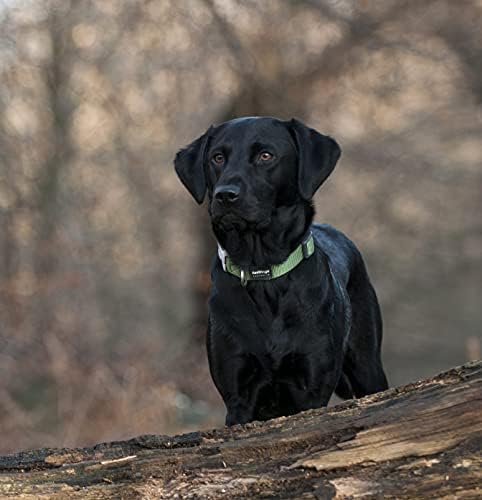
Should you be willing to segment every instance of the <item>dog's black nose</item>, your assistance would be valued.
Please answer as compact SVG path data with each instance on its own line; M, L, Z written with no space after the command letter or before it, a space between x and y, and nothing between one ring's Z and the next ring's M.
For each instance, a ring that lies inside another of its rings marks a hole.
M236 201L239 197L240 192L240 188L235 185L221 185L216 188L214 192L214 196L216 200L220 203L232 203Z

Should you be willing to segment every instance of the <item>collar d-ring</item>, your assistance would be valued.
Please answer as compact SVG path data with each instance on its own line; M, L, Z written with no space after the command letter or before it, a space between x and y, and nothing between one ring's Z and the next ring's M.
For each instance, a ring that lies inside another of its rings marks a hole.
M246 270L242 269L240 271L240 277L241 285L245 288L248 282L247 274Z

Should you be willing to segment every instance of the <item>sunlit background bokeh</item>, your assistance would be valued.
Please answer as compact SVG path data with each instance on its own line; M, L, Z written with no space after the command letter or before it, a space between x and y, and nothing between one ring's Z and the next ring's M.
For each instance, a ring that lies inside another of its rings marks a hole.
M336 171L316 196L317 220L333 224L354 239L364 254L382 305L385 326L384 361L391 385L416 380L479 357L482 327L482 1L388 0L383 2L348 0L126 0L0 0L0 453L41 446L79 446L146 433L173 433L222 425L225 409L210 379L204 345L209 262L215 246L204 207L199 208L177 180L171 163L175 152L213 124L240 115L294 116L337 139L344 151Z

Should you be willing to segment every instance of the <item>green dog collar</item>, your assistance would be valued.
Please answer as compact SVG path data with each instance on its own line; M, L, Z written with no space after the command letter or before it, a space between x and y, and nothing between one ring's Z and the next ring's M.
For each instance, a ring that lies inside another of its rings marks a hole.
M263 269L257 269L249 270L243 269L232 261L225 251L218 244L218 254L225 271L239 278L242 286L246 286L248 281L262 281L275 279L289 272L305 259L309 258L314 252L315 248L313 236L310 232L300 245L291 253L285 261L280 264L273 265Z

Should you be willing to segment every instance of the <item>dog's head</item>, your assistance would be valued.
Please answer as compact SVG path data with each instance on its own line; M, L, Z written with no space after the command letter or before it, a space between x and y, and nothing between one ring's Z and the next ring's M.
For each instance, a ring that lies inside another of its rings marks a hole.
M202 203L207 191L210 202L210 213L214 224L225 223L243 228L249 227L258 228L268 224L272 213L277 207L288 206L301 202L309 202L316 191L331 173L340 155L340 148L334 140L306 126L297 120L283 121L269 117L246 117L232 120L210 128L200 137L176 154L175 169L182 182L198 203Z

